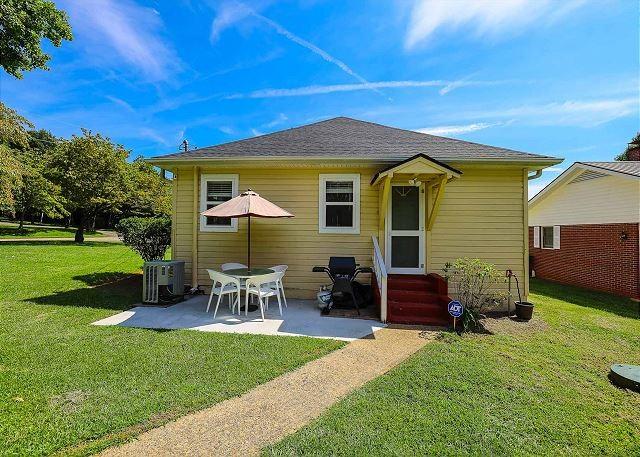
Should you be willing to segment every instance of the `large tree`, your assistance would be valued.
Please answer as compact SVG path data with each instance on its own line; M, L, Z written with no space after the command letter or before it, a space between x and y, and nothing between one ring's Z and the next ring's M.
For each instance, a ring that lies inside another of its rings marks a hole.
M60 218L69 215L64 206L65 201L61 194L60 186L56 185L47 178L50 172L47 166L57 145L59 140L49 132L44 130L28 132L28 148L18 154L22 167L21 185L16 187L15 196L15 211L19 220L19 229L22 229L25 218L28 214L43 214L51 218Z
M76 242L83 242L85 225L88 218L97 213L115 210L120 206L126 197L127 177L127 161L128 153L123 146L114 144L107 138L83 129L81 136L72 136L71 140L61 142L49 163L53 181L61 187L62 194L67 203L67 209L74 213L76 223L78 227L75 236Z
M72 32L65 12L57 9L53 1L39 0L1 0L0 5L0 63L6 72L21 80L23 71L29 71L37 68L48 70L47 63L51 57L43 52L41 46L43 38L49 40L54 46L59 47L63 40L72 40Z
M632 138L627 147L624 151L615 158L615 160L620 161L626 161L631 160L628 156L628 152L633 148L638 147L639 144L640 146L640 132L637 132L635 136Z
M128 165L128 196L121 209L123 214L127 216L153 216L170 215L171 211L171 182L160 175L155 168L141 157L138 157Z
M13 211L15 203L15 195L16 191L22 184L22 176L25 169L22 164L20 158L20 152L26 150L29 146L29 136L26 128L34 127L27 119L20 115L15 111L0 102L0 210L5 211Z

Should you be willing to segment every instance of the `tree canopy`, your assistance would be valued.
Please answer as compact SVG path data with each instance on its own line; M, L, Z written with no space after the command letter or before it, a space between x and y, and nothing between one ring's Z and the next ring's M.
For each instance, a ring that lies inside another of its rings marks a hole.
M631 159L628 157L628 153L633 147L637 147L640 143L640 132L637 132L636 134L631 140L625 150L616 157L615 160L620 161L626 161Z
M48 70L47 62L50 60L50 56L42 51L41 43L43 39L49 40L54 46L59 47L63 40L72 40L73 36L66 13L58 9L52 1L40 0L3 0L0 4L0 53L2 57L0 63L6 72L19 79L23 78L23 71L28 71L38 68Z

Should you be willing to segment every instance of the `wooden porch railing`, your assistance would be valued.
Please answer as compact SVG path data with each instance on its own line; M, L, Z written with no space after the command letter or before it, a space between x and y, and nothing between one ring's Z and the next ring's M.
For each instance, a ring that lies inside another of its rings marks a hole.
M379 289L380 299L380 318L382 322L386 322L387 318L387 281L388 277L384 260L382 256L377 237L372 235L373 246L372 259L373 268L377 285Z

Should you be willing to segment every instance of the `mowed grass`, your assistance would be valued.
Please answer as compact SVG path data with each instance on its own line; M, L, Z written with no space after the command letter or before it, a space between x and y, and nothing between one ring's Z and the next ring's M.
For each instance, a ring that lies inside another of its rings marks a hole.
M19 225L15 223L5 222L0 222L0 239L25 238L74 238L76 230L74 227L67 228L61 227L33 226L28 223L24 224L21 230L18 229ZM84 236L98 237L103 236L102 232L86 230Z
M86 454L128 439L145 429L236 395L339 347L342 343L320 339L204 333L186 330L165 332L130 328L91 326L92 322L125 309L140 300L140 258L127 248L119 244L89 243L79 246L71 242L15 243L0 244L0 423L0 455Z
M612 455L624 456L640 455L640 394L614 387L607 379L610 365L617 362L640 364L640 322L637 304L622 298L541 282L533 282L530 299L536 304L536 315L540 320L527 327L507 324L500 334L463 336L447 333L388 374L371 382L339 403L314 423L264 451L268 455Z

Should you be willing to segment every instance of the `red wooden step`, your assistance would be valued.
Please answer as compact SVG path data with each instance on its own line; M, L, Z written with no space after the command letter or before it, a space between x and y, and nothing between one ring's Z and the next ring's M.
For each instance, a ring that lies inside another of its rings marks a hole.
M408 302L431 303L441 303L440 296L434 293L420 290L402 289L388 289L387 294L388 300L392 300L400 302Z

